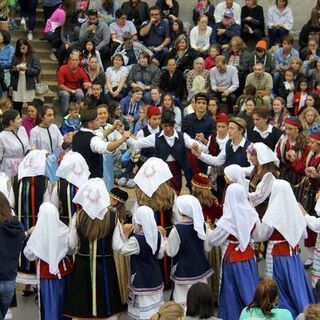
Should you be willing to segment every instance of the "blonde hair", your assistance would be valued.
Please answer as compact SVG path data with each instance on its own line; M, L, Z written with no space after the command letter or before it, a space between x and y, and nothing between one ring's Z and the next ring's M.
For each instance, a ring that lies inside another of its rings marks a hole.
M172 208L174 203L174 199L175 193L173 189L165 182L164 181L159 187L156 192L152 195L152 198L148 196L138 187L136 189L136 196L138 204L141 206L143 205L148 206L154 210L155 211L167 210Z
M299 119L301 122L303 129L307 130L309 128L308 124L306 120L306 114L309 112L313 112L315 116L314 122L312 123L320 122L320 116L317 110L313 107L306 107L299 116Z
M206 81L203 76L197 75L193 80L192 84L192 88L189 90L195 93L205 93L207 92L206 87Z
M245 43L241 37L239 36L236 36L232 37L229 43L230 47L232 42L236 42L238 46L239 50L240 51L244 51L247 47Z
M293 57L292 57L289 63L288 68L292 68L292 62L296 61L297 62L300 64L300 67L298 71L300 73L304 73L303 63L301 59L299 57L295 56Z
M169 301L165 303L158 309L160 310L149 319L152 320L176 320L180 318L182 319L184 316L184 308L179 304L173 301Z
M102 239L108 235L113 221L114 225L116 220L118 216L117 208L113 207L109 207L105 210L107 211L105 215L103 220L97 219L99 218L91 219L89 216L82 208L77 213L77 223L76 221L77 230L80 230L83 235L91 241Z
M310 305L306 307L304 312L305 320L316 320L320 319L320 305L318 304L310 304Z
M1 97L0 100L0 110L3 111L9 110L12 109L12 103L11 99L10 99L6 97Z

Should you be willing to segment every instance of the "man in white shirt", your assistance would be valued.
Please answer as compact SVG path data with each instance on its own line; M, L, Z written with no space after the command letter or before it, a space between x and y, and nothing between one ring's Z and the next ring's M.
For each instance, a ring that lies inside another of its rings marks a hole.
M224 13L226 9L232 10L234 14L234 18L235 22L239 25L241 25L241 6L233 0L224 0L224 1L216 5L214 13L215 22L218 23L222 21Z

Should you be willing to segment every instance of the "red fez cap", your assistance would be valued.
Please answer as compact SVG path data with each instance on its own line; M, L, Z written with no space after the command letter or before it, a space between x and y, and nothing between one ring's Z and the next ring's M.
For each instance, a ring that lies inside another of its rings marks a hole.
M161 115L161 112L159 108L154 106L149 106L147 110L147 116L149 120L152 117L150 116L157 115Z
M310 139L316 140L319 144L320 142L320 134L316 133L312 134L309 135Z
M216 123L222 123L220 122L227 123L229 122L229 118L227 114L223 113L219 113L216 117Z
M300 129L302 128L302 125L300 121L297 117L292 116L287 118L284 121L285 124L288 124L297 128Z
M202 173L196 173L192 178L191 183L195 186L206 189L211 189L209 180L208 176Z

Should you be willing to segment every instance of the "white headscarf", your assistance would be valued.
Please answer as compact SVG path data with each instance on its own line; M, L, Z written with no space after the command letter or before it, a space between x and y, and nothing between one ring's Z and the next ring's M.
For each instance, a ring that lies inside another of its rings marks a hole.
M315 208L315 210L318 216L320 216L320 198L319 198L316 203Z
M167 163L162 160L161 158L151 157L145 162L135 176L134 181L138 186L147 196L151 197L156 190L158 189L161 184L171 179L172 178L172 174Z
M179 214L182 215L182 214L192 219L193 219L194 230L197 232L198 236L201 240L205 240L206 236L206 233L204 227L205 222L201 205L198 199L195 197L191 195L181 195L183 196L178 196L175 200L174 204L173 209L174 212Z
M295 247L301 239L306 227L306 223L304 218L298 205L297 201L290 185L287 181L276 179L273 184L267 210L262 220L266 224L271 227L275 228L288 242L291 247Z
M249 191L249 180L246 179L244 170L237 164L233 164L226 167L225 167L224 171L225 177L226 175L228 179L235 183L239 183L240 184L245 188L247 194Z
M46 161L47 151L45 150L32 150L26 155L19 165L18 170L18 180L20 180L25 177L32 177L41 175L45 175Z
M79 187L85 183L89 179L90 173L89 168L85 160L81 154L77 152L69 151L64 157L60 165L57 170L56 175L61 178L63 178L75 186Z
M5 196L8 200L10 204L11 207L14 208L15 201L13 189L11 184L11 180L4 172L0 172L0 190Z
M143 230L144 235L149 246L151 247L153 253L154 255L157 250L158 236L158 228L154 217L154 213L152 209L150 207L146 206L140 206L134 211L133 216L133 224L136 225L141 225Z
M239 243L239 248L242 252L246 249L250 242L251 238L251 233L255 224L259 219L258 214L248 200L246 192L243 186L237 183L233 183L227 187L224 204L223 211L223 216L219 220L216 225L225 230L238 239Z
M274 152L265 144L261 142L258 142L253 144L253 147L256 151L258 161L260 165L261 165L272 162L277 166L279 166L279 160Z
M68 234L69 228L64 223L59 220L59 214L57 208L49 202L45 202L39 207L38 219L34 230L28 241L27 246L35 256L49 264L49 270L51 274L56 275L60 272L58 266L61 260L66 256L68 249Z
M94 178L88 180L84 185L80 187L76 195L72 201L77 204L80 204L85 212L89 215L91 219L97 218L103 220L108 207L110 204L109 195L104 182L101 178Z

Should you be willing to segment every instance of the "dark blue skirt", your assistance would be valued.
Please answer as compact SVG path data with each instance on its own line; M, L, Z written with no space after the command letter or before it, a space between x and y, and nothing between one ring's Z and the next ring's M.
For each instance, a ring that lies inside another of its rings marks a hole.
M291 256L273 256L273 278L277 283L279 291L279 306L282 308L288 309L291 313L294 319L296 318L298 314L303 312L304 308L311 303L316 303L311 287L307 279L300 255L295 254Z
M69 319L62 315L64 304L65 299L65 295L67 288L69 280L69 275L60 279L46 279L40 280L40 302L41 316L41 320L60 320Z
M239 319L242 309L251 303L259 280L257 265L254 258L250 260L239 262L228 262L224 261L222 267L222 278L220 292L218 313L218 317L224 320L232 320Z

